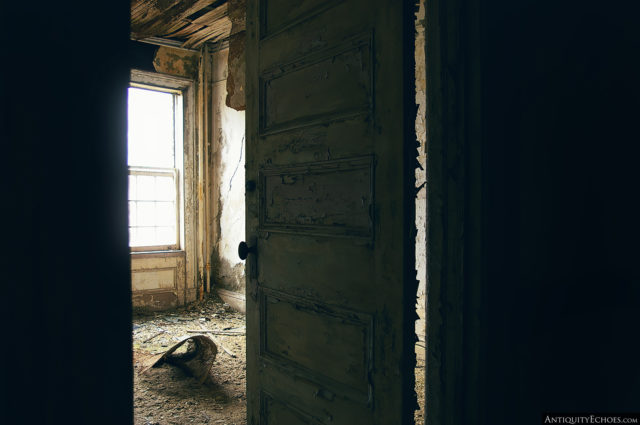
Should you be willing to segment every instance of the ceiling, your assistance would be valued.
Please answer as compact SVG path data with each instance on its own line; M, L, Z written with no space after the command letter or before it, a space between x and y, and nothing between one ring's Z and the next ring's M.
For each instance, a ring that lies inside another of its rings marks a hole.
M227 38L231 34L232 22L229 16L229 2L225 0L131 0L131 38L135 40L161 39L169 43L185 48L197 48L207 42L215 42Z

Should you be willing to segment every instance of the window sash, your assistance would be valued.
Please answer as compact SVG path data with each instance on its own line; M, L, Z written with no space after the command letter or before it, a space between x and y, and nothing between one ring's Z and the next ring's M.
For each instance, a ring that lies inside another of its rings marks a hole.
M147 202L173 202L175 210L175 223L173 224L175 231L175 243L166 245L154 245L128 246L132 252L149 251L153 251L176 250L180 249L180 194L178 184L178 169L174 168L134 167L130 165L128 174L131 176L171 177L174 185L174 197L170 200L148 198L150 199L139 199L139 195L134 199L129 199L131 194L129 190L128 197L128 206L130 202L138 203ZM137 228L156 228L169 227L160 225L148 226L137 225L138 223L133 227L129 221L128 229Z

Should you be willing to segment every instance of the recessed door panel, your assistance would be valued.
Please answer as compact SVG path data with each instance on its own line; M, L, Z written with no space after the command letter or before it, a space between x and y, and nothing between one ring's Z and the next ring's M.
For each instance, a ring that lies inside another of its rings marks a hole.
M342 44L305 57L295 62L277 65L274 69L267 71L262 75L260 97L262 110L261 133L267 133L367 112L371 107L372 84L371 39L369 33ZM289 89L296 86L296 90Z
M334 235L371 237L373 229L372 211L373 205L373 181L372 158L367 157L347 160L317 162L286 167L262 169L260 178L262 193L260 209L260 230L284 232L302 232Z
M343 388L347 394L358 393L360 400L367 400L369 393L369 373L372 367L372 355L371 348L373 329L373 318L366 314L333 308L327 305L319 305L307 299L295 297L271 290L263 290L261 294L261 311L263 328L261 330L261 356L297 369L301 373L309 375L312 379L326 381L336 392Z

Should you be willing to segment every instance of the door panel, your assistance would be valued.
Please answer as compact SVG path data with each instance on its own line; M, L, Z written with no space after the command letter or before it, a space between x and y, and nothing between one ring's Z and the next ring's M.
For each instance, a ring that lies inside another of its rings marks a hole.
M262 153L267 158L276 158L284 164L295 162L312 162L320 160L329 160L333 158L348 158L355 157L371 149L371 125L360 117L354 117L338 121L334 121L330 127L321 124L305 126L285 132L276 133L261 137ZM348 143L343 142L348 139Z
M266 37L275 33L304 19L319 13L323 10L329 8L341 0L270 0L261 2L261 11L260 15L261 21L261 33L262 37Z
M352 37L372 29L370 24L372 11L368 10L361 11L361 5L357 5L359 15L351 15L351 10L355 10L353 6L353 1L327 1L324 8L313 16L307 16L302 22L288 26L285 31L275 32L261 39L259 57L263 70L269 69L276 65L288 63L301 59L306 55L333 46L338 46ZM327 22L330 22L330 26L326 26Z
M247 260L247 383L249 424L403 424L412 416L412 400L413 346L406 330L413 330L415 294L415 275L411 231L413 224L412 164L407 153L414 148L413 119L415 111L411 94L413 68L406 72L402 44L413 25L405 6L389 1L346 0L323 2L318 1L254 0L248 2L247 27L247 160L246 164L247 192L247 238L252 250ZM413 52L412 37L407 50Z
M344 236L356 235L370 238L373 234L371 211L373 206L373 163L371 157L346 159L309 163L301 163L286 167L274 167L260 171L260 229L265 231L312 234L324 234Z
M371 35L366 33L353 39L308 55L294 62L277 64L275 68L262 73L260 90L261 108L261 134L265 134L311 124L368 112L372 106L372 88ZM297 86L295 92L289 89Z
M368 403L370 394L369 372L372 368L372 351L373 321L370 315L356 313L324 304L311 303L309 298L295 297L282 292L275 291L264 288L261 292L261 356L280 366L294 370L298 376L307 376L311 379L321 381L327 386L339 389L342 395L362 403Z
M338 243L327 237L318 237L312 238L305 235L294 235L271 233L267 239L258 239L259 258L258 271L259 282L264 286L305 298L319 298L326 303L352 308L376 302L378 295L372 288L372 284L375 280L375 261L371 258L367 259L371 252L371 243L364 239L352 238L352 244ZM361 268L354 272L353 263L344 259L358 259ZM271 267L272 264L286 264L286 267Z

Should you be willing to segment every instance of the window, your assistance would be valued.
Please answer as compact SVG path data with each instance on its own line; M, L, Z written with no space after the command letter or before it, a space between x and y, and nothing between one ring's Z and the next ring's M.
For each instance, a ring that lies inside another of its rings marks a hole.
M181 91L133 84L128 90L128 151L129 185L128 197L129 211L129 244L132 251L145 251L174 250L180 248L180 192L179 177L182 167L183 106Z

